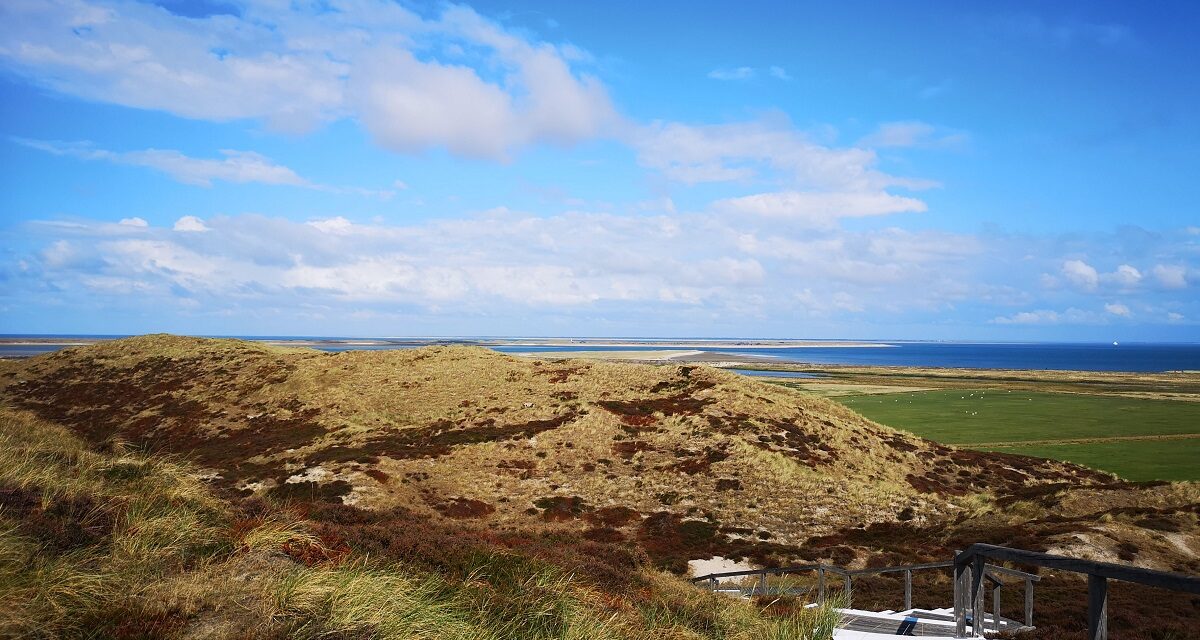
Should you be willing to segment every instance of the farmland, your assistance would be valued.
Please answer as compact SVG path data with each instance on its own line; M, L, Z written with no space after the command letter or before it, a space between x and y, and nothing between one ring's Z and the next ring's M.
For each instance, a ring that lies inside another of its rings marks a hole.
M1061 459L1113 472L1129 480L1200 480L1200 403L1136 398L1002 389L943 389L900 393L849 395L838 398L844 405L880 423L941 442L977 449Z

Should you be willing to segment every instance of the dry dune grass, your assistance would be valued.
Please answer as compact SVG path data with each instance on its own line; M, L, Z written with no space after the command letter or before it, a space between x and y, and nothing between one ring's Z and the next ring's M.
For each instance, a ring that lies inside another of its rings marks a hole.
M96 590L72 585L113 579L95 567L159 567L157 577L111 583L116 593L150 594L135 602L141 620L186 620L215 627L242 623L234 611L250 611L270 624L254 633L360 633L354 622L379 603L367 585L394 581L416 600L389 610L388 620L428 614L382 635L423 637L426 622L437 619L446 632L498 637L637 637L648 629L667 637L793 637L782 622L759 622L753 610L706 611L717 604L647 567L684 571L687 560L718 555L766 563L823 560L849 566L943 560L955 549L977 541L1081 553L1173 570L1200 571L1199 498L1194 483L1135 485L1071 464L945 447L871 422L837 403L708 367L520 359L466 346L333 354L224 340L145 336L45 355L0 369L0 398L5 404L69 428L89 444L49 427L36 429L37 448L61 441L65 453L25 452L32 462L47 456L107 469L116 455L130 461L124 472L179 483L159 490L177 502L132 501L117 520L91 502L61 503L82 537L100 535L102 551L86 545L40 560L27 542L7 542L4 553L43 585L32 611L72 611L94 606L68 597ZM114 479L6 462L39 491L108 496ZM103 532L132 517L141 523L129 540ZM549 626L514 631L509 625L528 616ZM518 597L514 584L546 595L542 600ZM4 499L19 504L29 496L19 492Z
M260 505L252 511L212 495L188 465L121 451L94 451L59 427L7 410L0 414L0 596L0 637L318 638L335 637L478 639L730 638L810 638L833 619L829 610L766 613L751 605L706 594L674 578L643 570L628 598L599 590L544 562L501 549L475 555L462 573L438 572L390 560L374 560L360 553L332 554L314 524L286 510Z
M68 350L33 360L8 373L4 391L10 402L77 428L95 442L116 436L154 449L188 455L238 489L340 499L379 510L402 504L437 516L466 501L485 504L491 521L503 527L527 521L538 499L580 497L589 509L618 506L646 514L665 510L738 528L754 522L778 542L792 543L845 526L893 521L907 508L919 520L957 512L964 495L1050 481L1093 482L1101 476L1071 465L995 456L964 457L953 450L874 424L834 403L706 367L641 365L570 360L550 362L515 358L473 347L436 347L401 351L324 353L224 340L147 336Z

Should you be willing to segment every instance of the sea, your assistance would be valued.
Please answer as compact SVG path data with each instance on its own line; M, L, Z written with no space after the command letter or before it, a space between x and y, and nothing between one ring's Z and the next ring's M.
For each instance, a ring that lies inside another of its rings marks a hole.
M966 368L1151 372L1176 371L1200 371L1200 343L1008 343L909 341L855 341L868 346L782 347L704 346L702 351L755 356L790 363ZM553 346L503 345L488 347L500 352L515 353L556 353L578 351L662 351L673 347L656 346L616 346L589 344L585 345ZM53 351L70 345L54 344L0 344L0 357L27 357ZM331 351L359 349L380 350L414 347L413 341L397 341L397 344L317 344L314 348ZM254 339L291 340L344 340L348 338L322 338L283 336L248 337ZM438 344L454 343L475 344L480 339L470 338L436 340ZM63 342L70 342L70 338L96 338L101 336L62 336ZM8 340L34 336L0 336ZM699 350L691 347L678 347L682 350ZM44 339L52 336L35 336Z

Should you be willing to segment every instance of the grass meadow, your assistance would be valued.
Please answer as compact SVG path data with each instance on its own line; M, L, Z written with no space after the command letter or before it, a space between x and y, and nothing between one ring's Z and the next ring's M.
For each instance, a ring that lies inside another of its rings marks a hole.
M943 443L974 448L1065 460L1115 473L1129 480L1200 480L1200 403L1091 395L1005 390L946 390L844 396L836 400L873 420Z

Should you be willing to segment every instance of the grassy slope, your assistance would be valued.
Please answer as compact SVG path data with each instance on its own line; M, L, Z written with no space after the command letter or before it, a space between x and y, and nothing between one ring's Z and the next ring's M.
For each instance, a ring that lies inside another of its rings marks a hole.
M775 562L826 560L846 566L942 560L971 542L988 542L1200 573L1200 484L1129 485L1067 465L949 448L882 428L832 402L705 368L525 361L465 348L329 355L305 350L284 351L245 343L151 336L66 352L0 367L3 400L68 426L98 447L114 436L157 451L180 453L217 473L206 484L252 523L266 504L295 500L308 532L336 556L361 557L469 583L482 558L516 556L577 576L603 602L629 602L644 625L662 615L683 616L710 635L721 635L708 606L642 606L658 587L648 563L680 570L684 560L716 554ZM1145 632L1194 624L1200 603L1183 598ZM1069 638L1072 613L1047 609L1037 624L1056 638ZM890 587L878 603L865 581L854 604L894 609L898 590ZM1068 578L1058 590L1039 591L1079 600L1078 586ZM318 597L308 615L319 618L328 608ZM1129 602L1151 602L1162 595L1138 593ZM325 552L296 554L320 565ZM503 601L488 603L486 611L505 611ZM237 575L259 575L261 567Z
M261 504L250 510L213 496L188 466L122 451L95 452L61 428L4 410L0 415L0 597L0 637L310 638L330 637L496 639L521 638L745 638L807 638L833 624L830 612L772 605L765 612L753 605L705 593L669 576L642 571L625 595L605 592L535 558L499 548L471 550L459 571L433 573L420 565L366 558L285 508Z
M995 450L1008 453L1068 461L1111 472L1131 481L1167 480L1172 481L1200 481L1200 438L1188 440L1142 440L1134 441L1049 444L1025 446L1013 446Z
M200 465L214 469L225 486L263 494L315 495L381 510L401 504L432 517L478 517L501 529L525 526L533 520L548 528L576 528L586 520L607 531L595 535L660 541L684 520L703 521L680 534L685 541L726 539L743 553L770 554L774 545L795 545L814 535L874 522L937 519L959 511L972 493L1014 490L1042 482L1103 482L1104 477L1057 463L962 453L876 425L835 403L707 367L670 367L577 361L539 362L466 347L330 354L302 349L286 350L237 341L147 336L67 350L21 363L4 376L3 395L17 405L75 428L96 443L115 436L159 450L188 454ZM679 569L684 555L712 549L651 544L663 564Z
M1110 471L1132 480L1200 480L1200 439L1153 440L1154 436L1200 435L1200 403L1008 390L957 389L896 394L851 396L839 399L843 404L877 421L943 442L994 450L1066 460ZM1115 438L1148 438L1115 442L1052 443L1039 441Z

